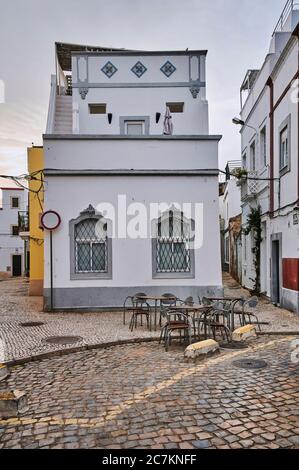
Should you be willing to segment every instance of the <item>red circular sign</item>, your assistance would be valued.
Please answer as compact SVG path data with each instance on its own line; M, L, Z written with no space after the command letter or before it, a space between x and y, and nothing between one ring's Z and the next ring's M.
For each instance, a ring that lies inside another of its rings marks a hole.
M59 214L55 211L51 210L44 212L41 217L41 225L42 225L44 229L52 231L58 228L61 222L61 218Z

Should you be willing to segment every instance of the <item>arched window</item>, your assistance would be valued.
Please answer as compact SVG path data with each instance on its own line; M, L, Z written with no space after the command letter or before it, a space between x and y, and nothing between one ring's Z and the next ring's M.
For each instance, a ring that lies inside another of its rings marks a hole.
M194 252L190 245L191 229L192 221L185 218L183 214L179 211L169 210L160 217L156 223L156 236L153 240L153 277L194 277Z
M108 263L107 262L107 223L104 223L100 220L87 218L75 225L75 265L76 273L91 272L107 272Z
M89 206L85 211L81 212L79 217L70 222L71 252L71 279L89 278L111 278L111 240L108 236L108 224L101 214L97 213L93 207Z

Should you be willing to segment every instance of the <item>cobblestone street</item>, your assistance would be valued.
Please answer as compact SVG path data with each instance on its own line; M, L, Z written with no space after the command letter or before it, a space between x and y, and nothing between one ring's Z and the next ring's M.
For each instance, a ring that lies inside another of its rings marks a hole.
M42 313L42 298L28 297L27 292L28 285L25 279L10 279L0 282L0 338L3 343L5 356L4 361L33 356L37 354L80 346L142 338L157 337L159 332L150 332L145 328L139 328L131 332L128 327L128 323L123 325L121 312L83 313ZM270 324L262 327L264 332L286 332L299 333L299 317L292 313L274 306L269 302L261 300L257 308L259 320ZM226 273L224 276L225 294L236 297L241 296L249 297L249 293L245 289L241 289ZM44 340L51 336L62 336L74 335L83 338L75 344L65 345L48 344ZM19 323L37 321L44 323L40 326L22 327Z
M291 337L259 337L249 349L240 351L227 351L196 365L183 361L182 348L173 346L168 354L157 343L121 346L95 351L81 352L14 367L6 384L2 382L0 389L18 389L27 392L29 400L29 411L19 418L0 421L0 448L171 448L189 449L224 448L299 448L299 419L298 366L291 362ZM244 357L258 358L267 361L267 367L259 370L246 370L234 367L233 361Z
M224 448L299 448L299 373L298 366L291 361L292 342L299 334L285 334L299 331L299 319L291 313L273 306L266 301L260 301L258 308L259 319L270 324L263 327L264 331L286 333L280 336L259 336L246 350L222 350L220 355L198 364L183 362L183 346L173 345L168 353L157 343L122 345L96 350L83 351L36 361L12 367L10 377L0 383L0 391L19 390L28 394L29 409L17 418L0 421L0 448L172 448L189 449ZM45 337L56 335L78 335L83 339L74 346L149 337L159 335L141 328L131 333L127 325L123 326L121 313L64 313L46 314L42 312L41 298L28 298L26 281L19 279L0 282L0 330L5 349L5 359L15 359L73 346L51 345L44 342ZM256 370L238 369L232 362L241 358L265 359L267 368ZM235 296L250 295L225 274L225 294ZM39 327L24 328L19 325L25 321L41 321L45 324Z

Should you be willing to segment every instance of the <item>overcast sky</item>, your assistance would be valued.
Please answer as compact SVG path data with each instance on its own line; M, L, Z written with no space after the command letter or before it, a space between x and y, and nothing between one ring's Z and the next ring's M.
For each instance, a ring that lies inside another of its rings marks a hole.
M208 49L207 72L207 95L210 106L210 133L224 134L220 147L220 167L224 167L226 161L240 158L238 129L231 124L231 118L239 113L239 88L248 68L260 68L268 49L272 33L286 0L89 0L0 0L0 79L4 80L6 88L6 103L0 105L0 174L20 174L26 171L26 149L33 141L36 146L42 144L42 134L45 130L51 74L55 72L54 59L54 42L59 41L134 49L160 50L175 49Z

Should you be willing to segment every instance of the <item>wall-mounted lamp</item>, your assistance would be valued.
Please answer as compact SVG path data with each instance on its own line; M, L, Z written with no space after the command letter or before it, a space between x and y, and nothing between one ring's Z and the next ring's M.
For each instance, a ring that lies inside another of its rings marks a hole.
M111 124L112 122L112 115L113 117L112 113L109 113L107 114L108 118L108 123Z
M156 122L158 125L161 115L161 113L157 112L156 115Z

